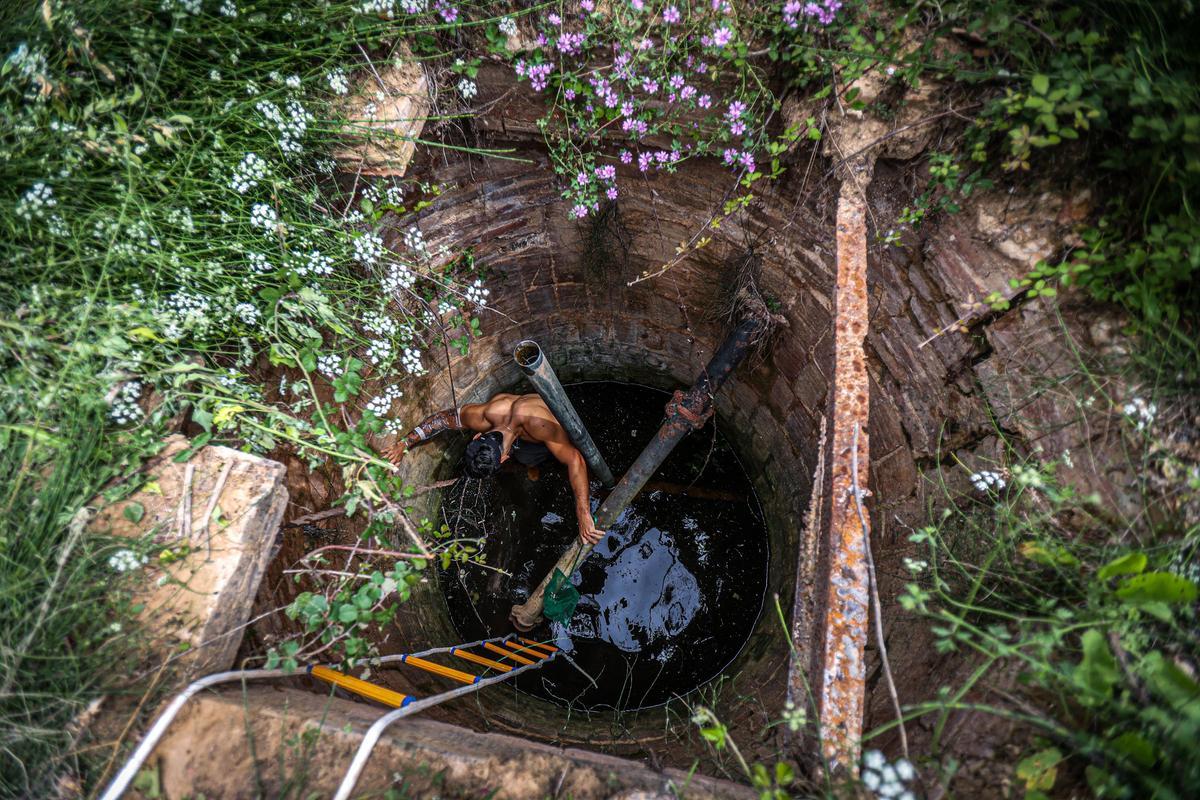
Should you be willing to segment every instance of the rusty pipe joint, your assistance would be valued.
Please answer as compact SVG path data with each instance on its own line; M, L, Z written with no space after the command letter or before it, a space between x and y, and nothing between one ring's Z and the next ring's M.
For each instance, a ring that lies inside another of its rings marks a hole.
M676 390L665 408L665 414L669 421L681 420L693 431L699 430L705 426L714 413L712 398L706 393L694 388L685 393L681 390Z

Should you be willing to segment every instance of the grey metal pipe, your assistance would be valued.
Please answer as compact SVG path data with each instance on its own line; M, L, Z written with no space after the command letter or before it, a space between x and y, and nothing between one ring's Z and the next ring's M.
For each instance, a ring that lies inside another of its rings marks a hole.
M574 445L578 448L591 471L607 489L613 485L614 477L567 396L551 365L538 344L530 339L519 342L514 352L514 359L566 432Z
M396 721L402 718L457 697L472 693L487 686L507 680L525 671L538 668L557 658L561 651L555 651L546 658L493 677L421 700L413 702L406 706L392 711L379 718L368 730L363 739L346 774L333 800L348 800L375 746L386 728Z
M713 413L712 398L750 351L763 323L756 319L748 319L740 324L726 339L688 392L677 391L667 406L666 419L655 436L602 504L596 515L596 527L602 531L612 526L675 447L687 434L702 427ZM587 558L593 548L576 538L525 603L511 608L511 618L518 629L529 630L542 619L545 591L556 569L567 575Z

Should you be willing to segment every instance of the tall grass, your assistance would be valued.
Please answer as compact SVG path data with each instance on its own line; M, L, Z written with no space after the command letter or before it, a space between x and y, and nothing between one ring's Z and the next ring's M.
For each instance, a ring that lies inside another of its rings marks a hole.
M377 377L398 381L424 370L422 349L431 332L466 324L482 297L471 262L452 253L431 253L415 235L403 254L386 253L371 236L386 212L394 218L420 201L421 189L401 182L377 183L356 176L354 190L343 191L333 177L332 149L360 135L344 120L344 85L386 66L395 41L418 31L431 43L455 29L432 9L389 19L355 2L308 3L165 0L48 2L6 6L0 17L0 49L5 56L0 92L0 262L0 520L0 796L49 796L57 782L94 779L89 758L79 757L73 720L96 698L127 685L138 639L130 618L130 591L145 574L111 558L124 547L154 557L145 545L109 542L85 532L86 504L106 483L115 495L136 487L127 480L161 440L172 418L184 411L207 431L201 437L264 452L285 441L311 460L354 463L376 501L401 489L380 461L362 448L364 433L397 427L386 398L354 412L357 429L348 431L313 401L317 383L333 383L351 408L367 402L357 397L361 371L369 362ZM252 375L267 360L288 372L282 401L272 403Z

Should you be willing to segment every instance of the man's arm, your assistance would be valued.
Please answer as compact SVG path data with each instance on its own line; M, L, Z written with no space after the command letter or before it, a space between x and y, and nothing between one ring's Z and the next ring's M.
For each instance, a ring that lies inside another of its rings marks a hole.
M444 430L455 430L463 428L462 415L459 409L452 408L440 411L428 417L398 442L387 449L384 454L393 464L399 463L405 452L412 447L429 439Z
M605 535L605 531L596 529L590 510L590 490L586 463L580 452L570 444L550 441L545 443L547 448L556 459L566 465L568 472L568 480L574 494L580 541L594 546Z

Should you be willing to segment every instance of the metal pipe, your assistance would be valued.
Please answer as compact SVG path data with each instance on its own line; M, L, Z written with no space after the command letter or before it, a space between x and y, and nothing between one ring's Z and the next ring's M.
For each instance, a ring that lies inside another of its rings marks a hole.
M525 375L567 433L571 441L579 450L591 471L606 488L613 486L614 477L567 396L551 365L538 344L531 340L520 341L514 351L514 359Z
M596 528L605 530L615 523L622 513L675 447L687 434L704 426L713 413L712 398L749 352L764 323L756 319L746 319L728 336L688 392L676 391L666 408L666 419L655 436L604 501L596 514ZM525 603L511 608L511 618L518 629L529 630L542 619L545 591L556 569L568 576L591 552L592 546L575 539Z
M124 793L171 723L188 700L200 691L211 686L235 680L252 680L302 675L303 673L281 669L261 669L257 670L237 670L212 674L193 682L171 702L155 721L136 749L102 794L99 800L116 800Z
M391 711L381 717L368 729L333 800L348 800L375 746L386 728L399 719L454 698L477 691L487 686L507 680L525 671L538 668L558 657L559 652L555 652L539 661L518 668L504 674L483 680L476 684L465 686L418 701L412 702L408 706Z

